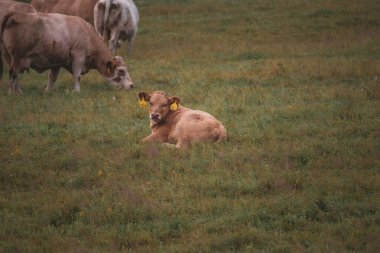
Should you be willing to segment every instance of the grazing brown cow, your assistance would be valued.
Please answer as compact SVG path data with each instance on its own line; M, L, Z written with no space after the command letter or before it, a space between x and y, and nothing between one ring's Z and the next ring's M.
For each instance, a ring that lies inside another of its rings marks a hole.
M211 142L218 142L226 139L227 135L224 126L213 116L206 112L190 109L180 106L180 98L175 96L171 97L167 96L164 92L157 91L150 95L145 92L140 92L138 95L140 99L140 106L149 103L149 111L150 125L152 132L150 135L143 139L143 142L168 143L175 144L177 148L186 148L195 143L210 141Z
M11 0L0 0L0 24L3 23L5 16L10 14L11 13L23 13L36 12L34 8L30 5L25 3L22 3ZM1 37L2 35L0 30L0 81L1 83L3 72L3 63L2 52Z
M74 91L80 92L80 77L91 69L96 69L103 75L110 85L128 89L134 86L122 58L118 56L113 57L111 52L91 25L78 17L65 15L54 13L50 14L40 13L26 13L24 14L14 14L7 17L2 24L1 28L3 35L2 39L4 47L5 54L10 66L10 81L9 93L16 91L21 92L18 82L18 74L23 71L31 68L39 72L50 69L46 91L50 90L57 78L60 68L64 68L73 74L75 81Z

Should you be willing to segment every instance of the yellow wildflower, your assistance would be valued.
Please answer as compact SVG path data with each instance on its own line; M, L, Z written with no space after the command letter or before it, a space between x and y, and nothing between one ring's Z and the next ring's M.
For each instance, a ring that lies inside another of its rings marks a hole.
M22 154L22 152L20 148L18 147L17 147L14 152L14 155L18 155Z

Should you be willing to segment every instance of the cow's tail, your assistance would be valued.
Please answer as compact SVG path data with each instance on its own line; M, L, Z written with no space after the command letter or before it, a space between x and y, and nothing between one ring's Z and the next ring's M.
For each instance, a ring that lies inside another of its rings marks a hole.
M13 24L13 23L8 24L9 19L15 14L16 14L15 12L11 12L7 14L6 14L3 19L3 22L1 24L0 35L4 34L3 33L6 28ZM2 36L1 37L1 43L2 41Z
M0 34L0 81L2 80L3 72L3 51L2 53L3 47L3 33L7 26L9 26L8 23L9 19L15 14L14 12L10 12L4 16L3 22L1 23Z

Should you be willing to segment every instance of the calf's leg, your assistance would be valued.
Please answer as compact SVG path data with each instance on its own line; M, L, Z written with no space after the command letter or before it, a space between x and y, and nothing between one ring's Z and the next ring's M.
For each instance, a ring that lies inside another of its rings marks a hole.
M164 138L159 135L155 134L151 133L153 134L151 134L143 139L142 142L145 143L163 143L165 142Z
M178 143L177 141L176 147L180 149L186 149L190 147L190 141L184 138L178 138Z

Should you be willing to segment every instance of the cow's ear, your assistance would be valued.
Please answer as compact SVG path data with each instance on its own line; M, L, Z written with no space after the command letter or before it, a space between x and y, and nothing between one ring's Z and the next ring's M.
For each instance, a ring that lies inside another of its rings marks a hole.
M175 97L171 97L169 100L170 108L170 110L175 111L178 109L178 105L180 104L180 98L176 96L173 96Z
M108 61L106 64L107 73L110 74L112 74L113 73L115 69L115 65L113 61Z
M114 56L112 60L112 62L116 65L118 63L124 64L124 61L122 57L117 55L118 56Z

